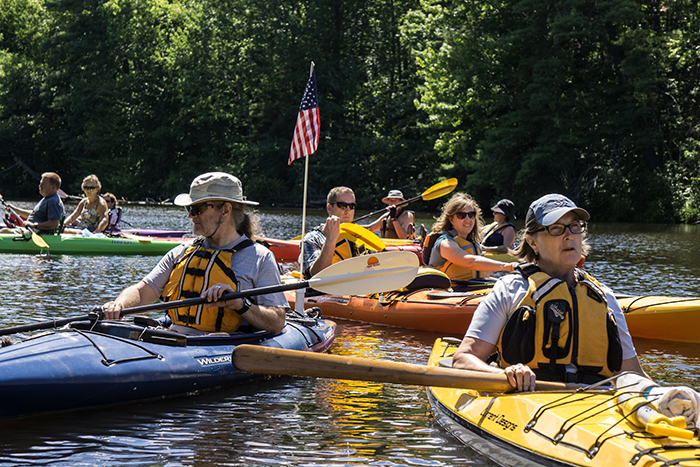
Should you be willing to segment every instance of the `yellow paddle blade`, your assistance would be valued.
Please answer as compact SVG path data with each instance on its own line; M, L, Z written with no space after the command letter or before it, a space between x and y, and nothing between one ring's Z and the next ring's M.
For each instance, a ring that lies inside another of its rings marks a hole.
M455 178L451 178L438 183L434 185L421 194L421 198L424 200L430 200L438 198L452 192L456 187L459 181Z
M365 246L367 248L376 251L382 251L386 249L385 243L377 235L365 228L356 224L350 223L344 223L340 225L340 238L349 240L359 245Z
M40 235L33 231L32 232L32 241L39 247L43 249L48 249L50 248L48 244L46 242Z
M152 238L129 234L127 233L122 233L122 234L125 238L139 241L141 243L150 243L152 242Z

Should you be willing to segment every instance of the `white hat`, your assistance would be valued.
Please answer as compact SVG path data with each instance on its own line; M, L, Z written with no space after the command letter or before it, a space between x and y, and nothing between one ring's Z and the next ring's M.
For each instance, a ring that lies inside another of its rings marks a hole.
M217 200L229 201L243 204L254 205L258 205L259 203L246 200L243 194L241 183L239 179L229 174L221 172L211 172L200 175L194 179L190 186L190 193L179 194L174 200L174 204L180 206L188 206L202 201Z
M383 203L388 204L390 204L390 200L393 199L398 199L402 201L406 201L401 191L399 190L390 190L387 196L382 199Z

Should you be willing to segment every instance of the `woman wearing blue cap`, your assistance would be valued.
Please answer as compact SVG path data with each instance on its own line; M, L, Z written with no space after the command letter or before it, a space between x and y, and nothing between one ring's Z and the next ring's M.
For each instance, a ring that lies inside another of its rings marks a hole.
M530 204L521 241L515 253L524 262L515 272L499 279L492 292L478 306L467 332L453 359L453 366L457 368L505 374L512 386L520 390L534 390L536 379L586 383L593 383L624 371L633 371L643 375L623 314L611 290L576 265L589 249L585 236L589 214L563 195L549 194ZM500 356L496 367L485 362L497 351Z

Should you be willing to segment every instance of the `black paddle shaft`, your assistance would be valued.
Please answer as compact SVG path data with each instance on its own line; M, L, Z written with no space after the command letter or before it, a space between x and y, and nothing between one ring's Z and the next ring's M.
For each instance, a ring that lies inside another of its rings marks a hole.
M85 320L96 320L101 317L101 313L94 312L89 314L75 317L51 320L52 321L45 321L32 324L18 326L2 329L0 329L0 336L3 336L12 334L44 329L57 328L73 322Z
M223 295L218 301L225 301L258 295L262 295L280 292L289 290L305 288L310 285L310 281L302 281L298 282L269 286L236 292L230 292ZM123 309L120 314L122 317L130 314L186 307L207 303L207 300L198 297L194 298L179 300L171 302L156 303L147 305Z
M0 329L0 336L45 329L57 328L77 321L102 319L103 315L101 307L97 307L90 314L68 318L49 320L31 324ZM223 295L220 300L232 300L234 299L280 292L288 290L305 288L311 285L310 281L301 281L299 282L263 287L237 292L230 292ZM132 314L192 306L207 303L206 299L198 298L192 298L169 302L165 302L122 309L120 315L122 317Z
M367 218L383 212L388 212L388 208L392 207L401 207L406 205L414 201L421 199L423 195L420 195L415 197L396 204L371 213L365 215L360 217L353 220L353 223Z

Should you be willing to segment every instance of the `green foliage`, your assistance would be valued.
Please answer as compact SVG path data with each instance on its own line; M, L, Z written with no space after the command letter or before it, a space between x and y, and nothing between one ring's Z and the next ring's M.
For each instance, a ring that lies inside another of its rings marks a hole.
M0 182L6 195L36 196L36 181L16 167L4 172L18 158L38 171L57 171L64 179L64 190L77 194L83 176L95 172L106 189L126 198L168 199L185 190L194 176L209 170L227 170L242 178L247 196L269 206L299 206L303 200L304 160L287 165L291 137L311 60L316 64L322 128L319 149L310 159L309 205L323 205L328 189L341 184L354 188L362 208L375 209L388 189L401 188L407 196L416 196L441 178L454 177L485 206L504 196L516 200L521 215L532 198L556 190L595 210L595 219L691 222L698 219L700 164L699 140L700 6L691 0L662 4L648 0L520 0L514 1L370 0L0 0ZM438 202L422 204L421 208L438 209Z

